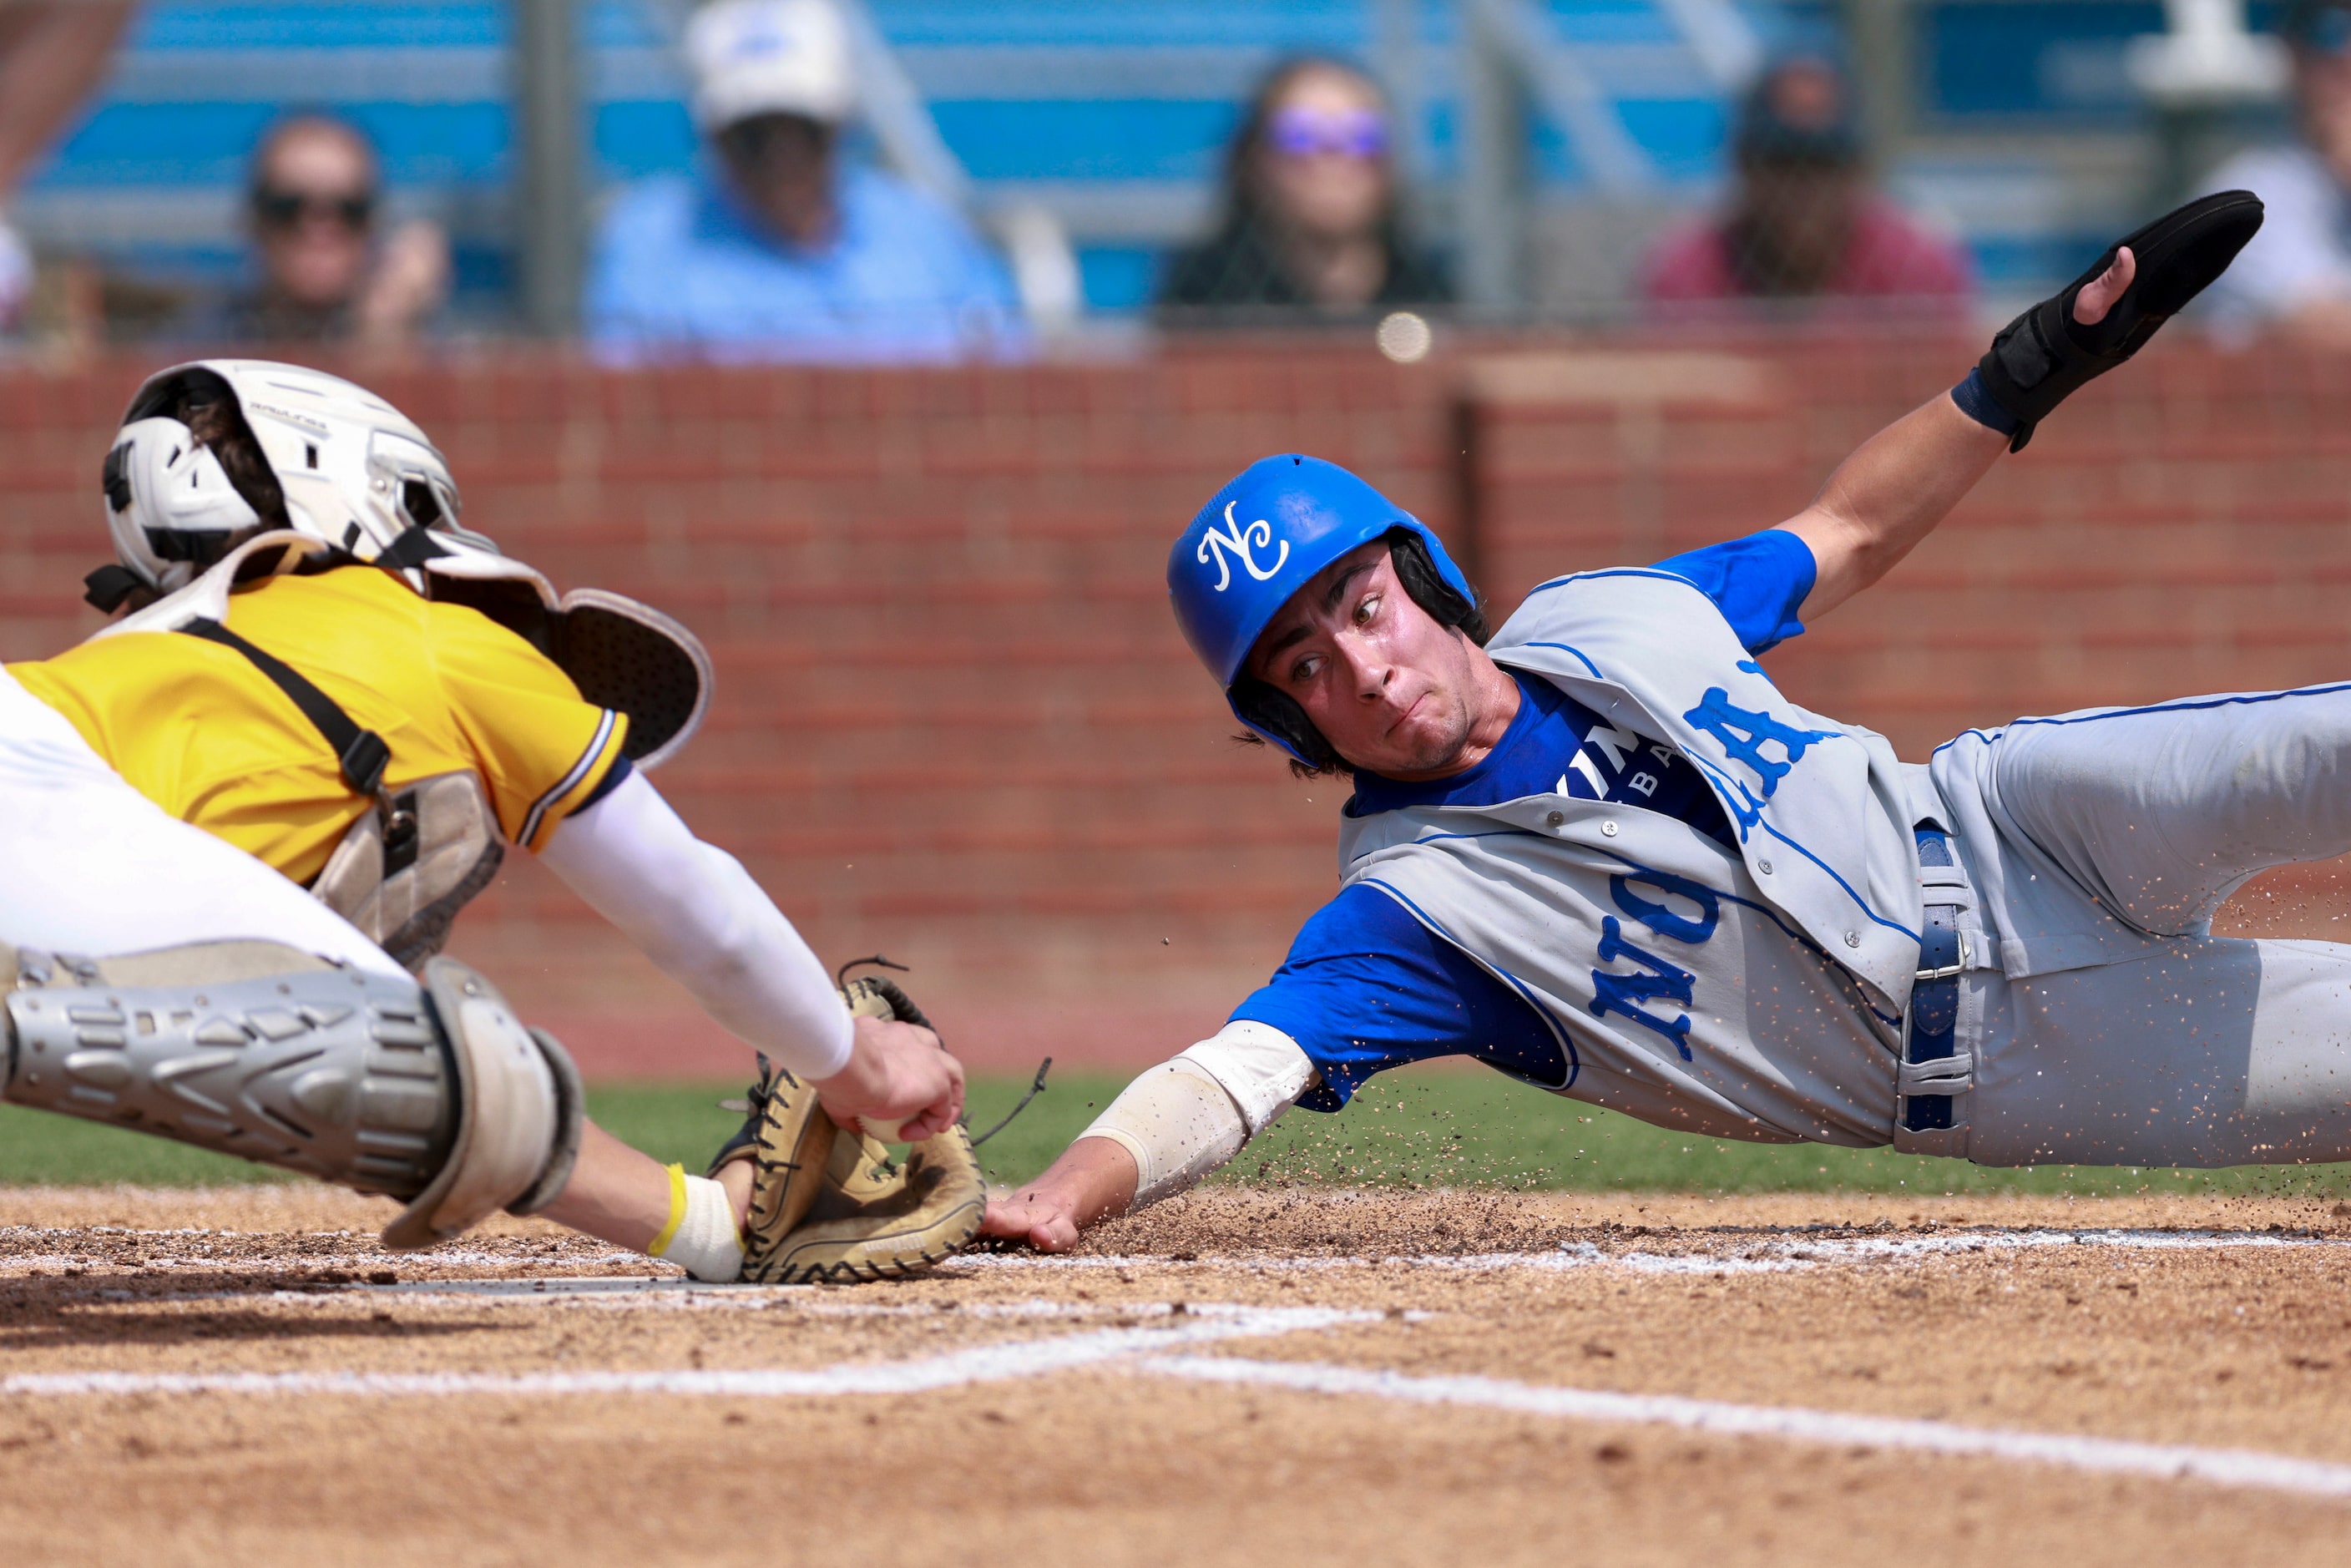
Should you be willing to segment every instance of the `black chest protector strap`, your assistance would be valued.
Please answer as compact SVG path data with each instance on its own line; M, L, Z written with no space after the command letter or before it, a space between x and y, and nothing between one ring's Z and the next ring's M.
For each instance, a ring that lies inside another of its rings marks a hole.
M499 825L478 777L466 768L413 780L394 791L385 783L391 749L380 734L361 727L318 685L281 660L209 618L195 618L176 629L237 652L289 697L332 749L347 786L376 809L351 823L320 871L305 883L316 896L406 967L415 967L440 950L455 913L490 883L502 862Z
M183 632L231 648L242 654L284 693L320 733L337 756L343 778L355 792L381 800L383 776L392 756L388 745L377 733L360 727L325 692L294 668L215 621L200 617L179 628Z

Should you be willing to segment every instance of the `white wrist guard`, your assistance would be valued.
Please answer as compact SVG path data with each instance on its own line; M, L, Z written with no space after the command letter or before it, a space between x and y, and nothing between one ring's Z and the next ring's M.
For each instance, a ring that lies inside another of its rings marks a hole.
M1215 1036L1186 1050L1176 1060L1192 1062L1222 1086L1242 1113L1249 1137L1257 1136L1292 1106L1317 1077L1315 1067L1293 1039L1272 1026L1250 1020L1230 1021Z
M684 1174L680 1166L669 1166L673 1188L672 1209L668 1225L648 1249L649 1254L683 1267L696 1281L724 1282L741 1279L744 1251L731 1201L723 1186L716 1180Z
M1266 1025L1236 1021L1218 1034L1136 1078L1081 1135L1111 1139L1126 1149L1138 1167L1137 1189L1129 1213L1186 1189L1237 1155L1249 1141L1285 1112L1313 1080L1312 1063L1289 1036Z
M1179 1058L1146 1071L1129 1085L1081 1136L1106 1138L1122 1145L1135 1160L1139 1177L1130 1213L1187 1188L1236 1155L1249 1140L1241 1113L1229 1095L1197 1065Z

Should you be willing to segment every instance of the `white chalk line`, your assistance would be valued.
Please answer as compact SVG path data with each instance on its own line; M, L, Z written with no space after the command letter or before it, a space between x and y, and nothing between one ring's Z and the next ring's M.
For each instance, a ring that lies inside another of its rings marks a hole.
M1653 1273L1731 1273L1798 1271L1827 1265L1919 1262L1936 1257L2077 1246L2134 1251L2331 1249L2351 1247L2351 1242L2333 1238L2227 1232L2038 1229L2028 1231L1973 1231L1947 1235L1832 1239L1778 1239L1740 1243L1736 1249L1670 1253L1639 1251L1612 1252L1593 1242L1575 1242L1544 1252L1310 1256L1299 1257L1114 1255L1067 1257L1016 1253L967 1253L940 1266L945 1270L1009 1269L1223 1269L1268 1273L1390 1268L1468 1271L1567 1270L1604 1266Z
M842 1364L810 1370L736 1369L528 1374L381 1374L339 1372L152 1374L97 1372L15 1375L0 1379L0 1395L50 1396L189 1394L447 1396L455 1396L637 1395L772 1396L911 1394L1049 1374L1120 1358L1246 1336L1281 1334L1384 1320L1380 1312L1312 1308L1261 1308L1214 1305L1188 1311L1165 1326L1113 1328L1053 1338L988 1346L914 1360Z
M408 1305L464 1308L552 1305L606 1311L700 1312L759 1312L822 1319L1018 1322L1163 1318L1238 1310L1223 1306L1165 1301L1139 1302L1069 1302L1033 1299L1017 1301L877 1303L837 1300L838 1292L818 1286L713 1285L695 1281L559 1278L541 1281L457 1281L444 1289L437 1283L258 1292L214 1291L146 1294L112 1289L90 1292L98 1301L180 1305L231 1302L316 1307L381 1305L390 1297ZM1426 1322L1440 1314L1416 1310L1386 1314L1408 1322Z
M1136 1371L1208 1382L1334 1395L1367 1396L1412 1404L1459 1406L1611 1423L1665 1426L1706 1432L2040 1463L2088 1471L2203 1481L2333 1498L2351 1498L2351 1466L2240 1449L2221 1449L1962 1426L1946 1422L1538 1385L1475 1376L1420 1376L1324 1364L1173 1355L1134 1362Z
M1385 1312L1311 1308L1259 1308L1206 1302L1176 1312L1170 1303L1127 1309L1165 1322L972 1349L908 1361L841 1364L809 1370L740 1369L525 1374L254 1373L155 1374L99 1372L15 1375L0 1379L0 1396L173 1395L402 1396L676 1396L761 1397L906 1395L1035 1376L1121 1360L1137 1371L1203 1382L1510 1411L1557 1417L1975 1458L2338 1498L2351 1498L2351 1466L2262 1453L1960 1426L1946 1422L1541 1385L1477 1376L1416 1376L1393 1371L1169 1354L1238 1337L1277 1335L1384 1321ZM1061 1303L1009 1303L1002 1315L1064 1316Z

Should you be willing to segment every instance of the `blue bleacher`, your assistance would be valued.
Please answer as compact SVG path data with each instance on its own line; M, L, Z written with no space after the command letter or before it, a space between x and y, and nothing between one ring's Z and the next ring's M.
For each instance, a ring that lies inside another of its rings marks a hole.
M365 0L225 5L169 1L146 6L105 93L19 198L22 223L38 240L160 277L218 280L238 266L241 183L247 150L272 117L291 104L323 104L351 115L379 141L398 206L442 217L457 241L462 303L486 317L502 308L510 278L507 194L513 170L504 5L410 5ZM1208 213L1222 152L1246 92L1275 60L1299 49L1370 56L1372 10L1359 0L1202 0L1179 7L1134 0L870 0L870 7L985 200L1030 195L1060 210L1077 238L1090 306L1130 310L1146 299L1163 247ZM2126 122L2137 110L2117 92L2121 40L2161 26L2158 0L1931 0L1922 6L1921 121L1930 127ZM1725 106L1658 6L1648 0L1544 0L1550 26L1604 86L1665 202L1704 202L1721 180ZM599 188L689 162L695 149L668 41L678 8L649 0L588 0L581 8L594 180ZM1454 174L1453 5L1442 0L1420 4L1426 176L1441 183ZM2092 237L2066 233L2062 219L2010 229L1971 221L1980 257L1994 282L2060 270ZM1586 177L1558 129L1538 122L1532 135L1536 176L1555 192L1572 193ZM1740 9L1766 38L1823 26L1820 5L1755 0Z

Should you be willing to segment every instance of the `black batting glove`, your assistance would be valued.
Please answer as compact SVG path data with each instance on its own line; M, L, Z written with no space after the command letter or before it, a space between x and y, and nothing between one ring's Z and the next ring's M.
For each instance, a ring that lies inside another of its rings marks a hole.
M2009 450L2022 450L2038 423L2067 396L2131 357L2171 317L2221 275L2262 223L2264 205L2253 193L2239 190L2209 195L2178 208L2120 240L2062 292L2032 307L2000 332L1977 366L1985 392L2016 423ZM2132 250L2137 267L2131 285L2100 321L2087 327L2074 319L2075 295L2109 267L2125 246Z

